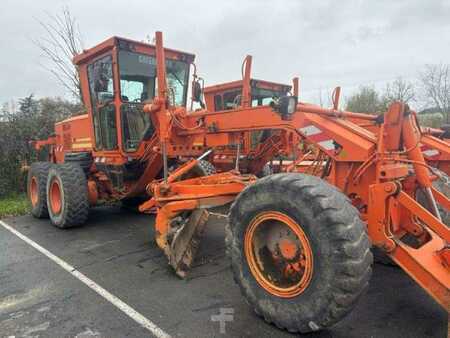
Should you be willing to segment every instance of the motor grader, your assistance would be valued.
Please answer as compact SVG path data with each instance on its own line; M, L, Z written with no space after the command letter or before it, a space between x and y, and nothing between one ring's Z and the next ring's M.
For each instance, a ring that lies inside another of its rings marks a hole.
M194 73L192 96L200 105L199 109L188 111L186 105L189 64L193 62L194 55L163 48L162 33L156 32L156 47L124 39L113 38L76 57L74 61L79 68L83 95L89 114L55 124L56 136L35 143L36 148L49 147L49 162L32 164L29 176L29 193L35 217L43 217L48 213L53 224L63 228L85 222L89 206L103 199L127 199L147 193L149 198L138 207L141 212L156 212L155 239L178 275L184 276L191 265L208 217L208 208L232 203L226 233L227 251L231 261L234 278L251 307L267 321L293 332L309 332L332 326L350 312L368 285L371 275L372 247L377 248L395 262L448 311L450 307L450 230L442 220L450 205L446 192L436 189L432 182L443 175L435 166L448 173L450 154L449 144L419 126L415 112L402 102L393 102L385 113L376 115L339 111L339 88L335 91L332 108L328 109L299 101L299 82L295 78L292 87L283 89L260 104L253 104L253 92L259 83L251 78L251 57L247 57L243 67L243 77L236 87L242 91L228 106L212 109L208 91ZM269 158L281 153L294 159L289 166L278 166L283 172L258 178L254 175ZM214 172L214 163L229 156L234 160L218 173ZM257 147L259 151L247 146L255 134L268 131ZM209 88L211 93L221 93L222 99L226 88ZM204 91L207 105L201 100Z

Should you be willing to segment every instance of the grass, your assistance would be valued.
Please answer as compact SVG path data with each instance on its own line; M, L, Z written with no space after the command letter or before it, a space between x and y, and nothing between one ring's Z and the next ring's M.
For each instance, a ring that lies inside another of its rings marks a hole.
M26 194L19 194L17 195L12 195L8 197L0 198L0 218L8 216L15 216L22 215L28 213L30 209L30 205L27 198Z

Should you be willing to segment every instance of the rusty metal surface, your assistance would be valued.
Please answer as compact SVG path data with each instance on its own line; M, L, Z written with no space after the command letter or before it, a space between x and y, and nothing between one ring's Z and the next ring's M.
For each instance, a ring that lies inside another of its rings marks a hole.
M175 232L172 239L170 241L170 254L169 263L174 269L177 275L184 278L194 261L196 253L198 250L208 219L208 212L204 209L196 209L191 213L189 220L180 226Z

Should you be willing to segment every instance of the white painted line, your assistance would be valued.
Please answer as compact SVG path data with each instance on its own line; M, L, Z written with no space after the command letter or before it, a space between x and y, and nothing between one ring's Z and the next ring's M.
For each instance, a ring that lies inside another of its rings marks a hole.
M50 252L29 238L13 228L11 226L0 220L0 225L21 239L47 257L79 280L105 299L143 327L152 333L155 337L162 338L170 338L171 336L160 328L158 326L128 305L93 281L75 268L60 258Z

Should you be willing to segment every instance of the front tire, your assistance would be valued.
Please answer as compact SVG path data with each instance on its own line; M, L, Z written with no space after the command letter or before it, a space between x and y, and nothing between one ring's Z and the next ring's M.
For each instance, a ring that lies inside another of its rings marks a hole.
M53 165L49 172L47 182L47 202L50 219L53 225L60 228L68 228L84 224L88 216L89 207L86 175L78 164L68 163Z
M265 320L291 332L309 332L332 326L339 321L352 310L356 302L367 287L371 274L372 255L370 251L370 245L365 226L360 219L358 211L353 207L345 195L324 181L316 177L300 174L276 174L261 179L248 187L240 194L231 207L227 236L227 250L231 260L234 278L248 302Z

